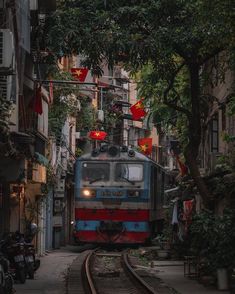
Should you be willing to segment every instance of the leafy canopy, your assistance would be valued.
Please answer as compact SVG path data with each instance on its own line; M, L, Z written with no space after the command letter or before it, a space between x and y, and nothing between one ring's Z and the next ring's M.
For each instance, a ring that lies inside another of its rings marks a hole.
M176 69L175 54L179 55L189 62L193 57L192 61L202 62L215 51L223 49L234 39L234 2L229 0L206 1L200 0L156 0L138 1L132 0L127 2L118 0L107 1L101 0L70 0L61 1L57 13L50 19L48 36L45 44L58 55L76 53L87 56L86 64L95 70L99 69L100 63L105 59L111 66L121 60L135 69L151 61L159 70L160 75L167 78L170 73Z
M159 93L157 98L152 104L152 108L157 110L159 104L164 111L164 105L182 114L181 121L181 128L185 122L187 127L185 145L185 156L191 173L204 200L207 198L208 194L199 172L196 161L201 140L201 131L202 127L201 114L203 99L200 86L200 73L204 64L219 53L235 46L235 2L231 0L216 0L212 1L204 0L132 0L128 1L124 0L59 0L59 10L49 20L45 43L49 50L59 57L62 55L79 54L84 57L84 64L92 69L93 73L102 74L102 66L105 61L111 68L118 63L122 63L128 70L134 72L150 66L150 74L145 75L146 83L153 87L147 90ZM151 96L156 99L156 94ZM142 91L148 91L143 87Z
M81 0L60 0L57 13L49 20L46 44L57 56L73 54L79 54L85 57L84 64L93 70L97 74L102 74L102 65L105 60L111 68L116 63L120 62L131 71L143 70L142 79L144 83L140 84L141 95L156 97L156 92L159 99L153 99L152 110L156 111L156 105L166 105L187 115L198 116L200 106L190 101L192 93L198 96L199 90L190 88L190 75L185 68L195 64L199 66L219 52L234 44L235 14L235 5L233 1L223 0L212 1L194 0L169 0L127 1ZM178 75L183 68L184 74ZM191 107L194 113L190 113Z

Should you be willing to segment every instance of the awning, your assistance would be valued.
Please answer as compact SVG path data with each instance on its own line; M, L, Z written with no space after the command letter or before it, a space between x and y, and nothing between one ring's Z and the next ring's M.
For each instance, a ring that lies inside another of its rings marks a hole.
M35 158L38 163L42 165L47 166L49 164L49 160L44 156L41 154L37 152L35 152Z
M26 133L22 132L11 132L11 134L10 135L14 142L21 144L33 144L35 141L35 136L30 134L30 135Z
M109 84L104 82L98 81L98 87L112 89L114 89L114 86L111 84Z

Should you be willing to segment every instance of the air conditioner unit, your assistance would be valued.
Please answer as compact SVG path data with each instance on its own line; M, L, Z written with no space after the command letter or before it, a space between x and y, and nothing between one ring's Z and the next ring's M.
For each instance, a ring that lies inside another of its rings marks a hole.
M6 100L12 100L13 96L12 98L12 76L1 76L0 74L0 96Z
M5 68L10 69L8 68L13 68L13 64L14 50L14 44L13 33L8 29L0 29L0 68Z
M97 113L98 120L101 122L104 122L104 111L102 110L98 110Z
M75 132L75 139L80 139L81 135L80 132Z
M60 179L57 183L56 188L55 186L55 190L58 194L59 191L59 193L62 192L60 193L64 192L65 188L65 180L64 179Z
M60 179L57 183L56 187L55 188L55 197L63 198L64 197L65 185L65 181L64 179Z

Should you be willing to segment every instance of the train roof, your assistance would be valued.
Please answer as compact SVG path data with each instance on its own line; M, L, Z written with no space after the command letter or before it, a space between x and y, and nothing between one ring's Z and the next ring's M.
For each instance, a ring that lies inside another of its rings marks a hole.
M128 159L130 161L139 161L150 162L164 169L165 168L158 164L150 158L139 152L131 148L129 148L125 146L106 146L106 145L99 148L94 148L91 152L84 154L78 158L77 157L77 161L95 161L99 160L116 161L123 161Z

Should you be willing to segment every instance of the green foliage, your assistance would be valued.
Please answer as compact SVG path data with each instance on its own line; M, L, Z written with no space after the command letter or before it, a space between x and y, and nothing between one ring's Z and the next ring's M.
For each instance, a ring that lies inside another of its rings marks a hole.
M61 131L64 124L68 115L77 115L78 111L78 98L79 92L77 88L72 85L67 85L63 88L60 86L55 84L53 91L54 100L51 106L50 105L48 118L49 122L49 128L50 134L55 136L58 141L60 140L61 136ZM53 73L51 73L51 77L56 80L72 80L71 74L66 72L58 71L58 70Z
M235 262L235 250L234 246L235 238L235 214L233 210L225 210L223 216L217 216L209 212L203 212L195 216L193 220L192 224L190 228L191 250L195 255L207 258L210 266L213 270L224 267L229 268L233 267Z
M121 120L122 122L122 117L123 113L121 109L118 105L115 104L115 98L114 100L112 96L110 98L108 94L106 97L106 102L104 105L104 127L105 130L108 131L113 128L117 127L118 124Z
M173 123L175 125L178 115L175 111L186 113L189 117L192 107L201 107L201 111L196 109L191 117L192 121L195 115L203 111L205 105L192 104L191 98L192 92L201 92L190 87L190 78L189 67L193 64L200 66L211 57L227 47L231 42L235 26L231 26L233 18L231 11L233 4L226 1L215 1L213 5L201 0L179 1L132 1L127 4L125 1L110 1L106 3L102 0L75 0L65 1L61 0L59 4L57 13L50 19L48 24L47 45L51 51L66 55L73 53L78 53L86 57L84 63L95 72L102 73L101 65L105 59L110 67L120 61L132 72L142 69L142 73L139 86L140 94L150 99L151 110L159 120ZM183 141L187 142L186 136L190 136L186 129L181 130L181 123L179 129ZM169 111L163 111L164 106L167 106ZM198 118L197 123L201 124Z
M54 186L56 183L57 179L56 175L56 171L54 170L50 164L49 163L46 167L47 177L47 186L50 187Z
M158 129L160 125L162 129L168 129L173 127L175 135L177 135L180 141L182 146L186 146L188 135L188 121L187 117L181 110L190 108L189 76L188 71L184 69L176 76L175 81L171 88L168 92L166 100L165 93L167 88L167 84L165 80L160 77L157 77L154 68L149 64L142 69L140 76L140 83L138 84L139 96L147 97L151 102L151 110L153 118L153 122Z
M233 115L235 114L235 94L231 96L228 103L228 115L232 116ZM234 92L235 90L235 81L234 83Z
M235 142L235 136L234 135L230 135L226 133L224 133L223 136L223 140L228 143Z
M11 102L0 96L0 136L2 137L6 137L8 133L9 127L9 121L11 106Z
M224 155L219 157L216 163L214 173L206 179L206 182L208 186L211 193L217 199L221 199L226 198L227 200L228 201L233 199L235 195L235 150L233 147L231 150ZM230 201L230 208L232 204Z
M80 157L83 153L83 150L81 148L77 147L75 151L75 155L76 157Z
M184 146L184 152L192 177L198 177L198 171L195 167L201 141L202 122L207 116L212 97L208 97L207 93L202 93L201 87L206 79L200 76L204 65L219 53L234 46L235 24L234 1L220 0L215 1L189 0L177 0L173 1L165 0L132 1L116 0L111 1L95 0L61 0L58 11L49 19L45 41L50 51L55 53L58 57L62 55L78 54L85 57L83 64L87 66L98 75L102 74L102 65L106 62L111 69L115 64L120 63L132 73L147 68L143 75L142 92L146 98L150 97L150 111L155 112L161 120L170 121L176 126ZM205 201L207 197L207 189L201 180L198 190ZM223 66L219 77L223 81ZM164 105L168 107L169 113L164 110Z
M89 97L85 97L83 96L80 101L81 105L81 108L79 112L78 113L76 121L76 127L77 131L84 131L84 130L88 131L93 129L96 123L95 114L95 110L91 102Z
M225 155L221 156L220 160L219 158L219 163L226 166L228 170L233 171L231 172L235 172L235 148L231 148L233 149L230 151Z
M164 223L162 232L160 234L159 233L155 239L160 247L162 248L160 249L170 249L171 245L172 247L173 230L173 226L171 223L171 217L173 209L173 206L169 208L164 210Z
M61 1L56 14L52 16L48 25L49 33L46 37L47 45L55 52L65 54L78 53L88 56L87 63L95 70L104 57L112 65L117 61L123 60L131 65L135 70L152 59L154 65L165 71L164 79L169 75L170 71L175 70L175 63L172 53L182 55L186 58L190 58L195 54L201 58L213 50L231 41L234 26L231 25L234 17L231 13L233 6L232 1L215 1L211 3L199 0L171 1L133 1L129 2L116 0L107 2L100 0L70 0Z

